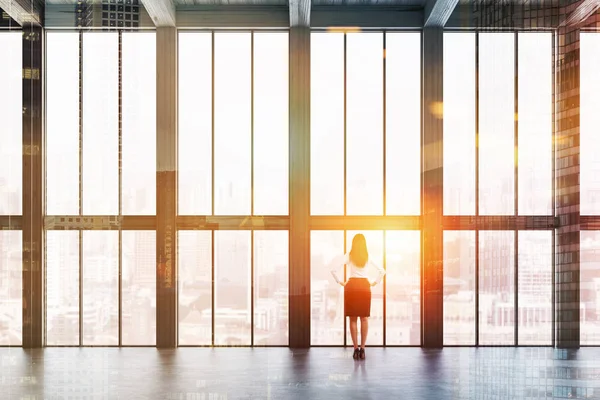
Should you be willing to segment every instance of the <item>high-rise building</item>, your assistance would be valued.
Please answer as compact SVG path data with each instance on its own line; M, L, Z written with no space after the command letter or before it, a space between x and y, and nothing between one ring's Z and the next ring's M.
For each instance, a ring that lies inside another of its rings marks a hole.
M140 9L141 7L138 0L104 0L102 3L102 14L101 21L102 27L119 28L139 27L140 19Z
M0 9L0 28L18 26L18 24L11 18L7 12L5 12L1 7Z
M92 1L88 0L78 0L76 4L76 19L75 23L76 27L91 27L93 24L93 5Z
M96 3L91 0L79 0L75 5L75 27L97 27L121 29L124 28L136 28L144 25L144 19L148 19L144 9L140 4L138 0L106 0Z

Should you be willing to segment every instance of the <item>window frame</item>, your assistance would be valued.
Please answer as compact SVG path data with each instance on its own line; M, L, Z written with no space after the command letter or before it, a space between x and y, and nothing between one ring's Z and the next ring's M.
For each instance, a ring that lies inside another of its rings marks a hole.
M465 216L443 215L443 230L475 230L477 251L476 257L478 274L478 255L479 231L488 230L515 230L515 241L518 246L518 232L522 230L555 230L557 226L555 215L541 216L496 216L482 217L477 211L475 216ZM156 215L140 216L109 215L105 216L91 215L82 215L81 209L79 215L72 216L50 215L44 216L44 231L53 230L74 230L79 231L80 238L79 243L82 247L82 232L86 230L119 230L119 247L121 247L121 230L156 230ZM264 229L289 230L290 215L278 216L259 216L255 215L239 216L191 215L183 216L179 214L176 219L177 225L177 230L207 230L213 232L217 230L260 230ZM320 216L314 215L309 217L311 230L362 230L366 229L381 230L421 230L422 209L420 215L374 216ZM553 85L553 127L552 138L556 138L556 106L554 102L556 95L556 58L557 53L556 44L557 34L553 31L553 43L552 47L554 68ZM600 216L581 216L581 231L592 230L600 224ZM22 224L22 216L15 216L12 220L0 215L0 226L17 227L20 231ZM555 185L555 161L553 156L552 163L552 201L555 214ZM552 278L554 287L555 271L555 257L552 256ZM552 252L555 256L555 235L552 235ZM553 320L552 344L555 342L555 321ZM555 156L555 140L553 140L552 151ZM119 185L119 202L121 202L121 185ZM515 202L518 202L518 189L515 193ZM553 289L553 315L555 306L554 298L555 294ZM476 183L476 197L478 192L478 177ZM518 285L515 289L516 297L518 296ZM518 322L515 322L515 329L518 330ZM255 263L253 254L250 262ZM325 30L311 29L312 32ZM515 260L515 270L519 266ZM515 135L518 139L518 126ZM515 165L515 173L518 174L518 169ZM60 30L48 30L48 32L55 32ZM423 147L421 147L421 158L423 155ZM513 31L517 37L519 31ZM423 195L423 186L419 195ZM479 208L477 199L475 208ZM445 34L453 30L445 30ZM519 247L515 247L516 255ZM255 278L251 278L252 286ZM384 38L387 31L383 30ZM380 29L372 29L376 31L383 31ZM518 108L518 98L515 107ZM214 254L214 239L212 243ZM119 30L119 37L123 30ZM518 175L515 183L518 184ZM478 154L476 160L478 167ZM214 34L217 30L211 30ZM515 52L519 51L517 46Z
M475 231L475 344L470 347L486 347L519 346L519 325L518 312L515 312L514 327L514 340L512 345L481 345L479 327L479 288L480 266L480 232L487 231L514 231L514 237L514 310L518 311L519 287L518 277L519 231L541 231L548 230L552 231L552 311L552 315L556 316L555 293L556 247L556 176L555 169L556 147L556 124L557 62L557 31L541 29L536 32L552 32L552 38L552 119L552 146L551 150L552 188L552 194L551 198L553 214L543 215L522 215L518 213L519 198L518 149L519 121L515 117L514 126L514 211L512 215L480 215L479 185L480 181L479 172L480 162L478 141L479 127L479 93L480 89L479 80L479 33L492 34L485 30L474 30L444 29L444 35L469 32L475 34L475 176L475 215L450 215L443 213L443 231L459 231L464 230ZM500 29L493 32L506 33L512 33L514 40L514 100L515 114L518 115L519 95L518 97L519 61L519 33L531 33L537 30L515 29ZM556 341L556 318L552 319L552 334L551 344L545 345L525 345L529 347L545 347L554 346ZM447 347L465 347L462 345L443 345Z

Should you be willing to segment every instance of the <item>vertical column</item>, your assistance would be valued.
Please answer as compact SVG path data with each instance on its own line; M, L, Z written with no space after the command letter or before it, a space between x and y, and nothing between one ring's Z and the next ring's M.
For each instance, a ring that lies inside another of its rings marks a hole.
M289 35L289 51L290 55L289 64L289 158L290 240L289 263L289 345L293 348L306 348L310 346L311 319L310 312L310 230L309 226L310 212L310 29L306 27L291 27Z
M443 99L443 28L427 27L423 29L422 46L423 73L422 77L423 93L422 115L423 119L422 130L422 237L422 347L443 347L443 231L442 227L443 203L443 117L442 109Z
M157 244L157 308L156 343L158 348L169 348L177 346L177 289L176 256L177 248L176 239L177 235L176 224L177 202L177 80L177 30L173 27L158 27L156 31L157 93L157 228L156 236Z
M43 150L43 84L42 80L43 52L43 27L26 24L23 28L23 185L23 323L23 348L37 348L43 346L43 322L44 318L43 287L43 216L44 210L43 203L44 197L42 148Z
M555 196L555 214L560 222L556 232L555 265L555 346L561 348L577 348L580 344L580 317L579 313L580 299L580 196L579 181L580 163L579 159L580 129L579 106L580 102L579 79L579 40L569 40L576 27L564 27L558 29L557 65L556 63L557 83L555 91L557 122L555 133L555 154L556 159L555 176L556 191Z

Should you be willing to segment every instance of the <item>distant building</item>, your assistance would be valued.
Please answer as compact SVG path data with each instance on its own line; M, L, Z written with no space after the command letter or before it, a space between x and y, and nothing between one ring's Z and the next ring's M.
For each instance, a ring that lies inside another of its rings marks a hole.
M18 27L18 25L1 7L0 10L0 28L2 28L16 26Z
M93 2L89 0L78 0L75 6L76 8L76 16L75 27L89 27L93 26Z
M104 0L102 3L102 10L101 23L102 27L121 28L128 28L130 27L135 28L139 27L140 19L140 9L141 7L138 0L112 0L108 1Z
M91 0L79 0L75 5L75 27L101 27L117 29L137 28L141 26L154 26L150 18L145 10L138 0L103 0L97 3Z

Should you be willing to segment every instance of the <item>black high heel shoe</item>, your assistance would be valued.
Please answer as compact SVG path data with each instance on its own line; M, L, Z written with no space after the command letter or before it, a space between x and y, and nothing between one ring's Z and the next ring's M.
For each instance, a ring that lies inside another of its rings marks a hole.
M360 356L360 353L358 348L356 348L355 350L354 348L353 358L354 360L358 360Z
M362 360L364 360L366 356L365 357L365 352L364 348L360 348L359 353L359 358Z

